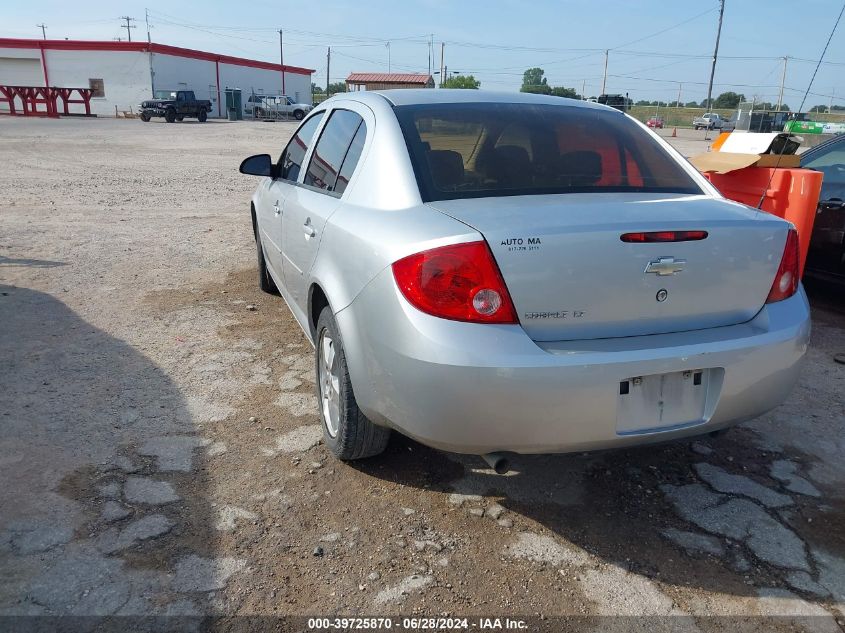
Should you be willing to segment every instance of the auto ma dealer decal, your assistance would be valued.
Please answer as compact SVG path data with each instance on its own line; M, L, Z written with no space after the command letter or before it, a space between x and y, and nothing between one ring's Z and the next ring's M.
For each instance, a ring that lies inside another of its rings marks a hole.
M506 247L509 252L528 251L535 251L540 250L541 242L540 237L529 237L525 238L521 237L509 238L501 240L501 246Z

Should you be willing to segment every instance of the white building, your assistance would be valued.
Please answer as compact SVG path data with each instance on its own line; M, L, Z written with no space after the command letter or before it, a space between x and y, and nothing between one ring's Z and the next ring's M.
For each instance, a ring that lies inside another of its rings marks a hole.
M193 90L198 99L209 99L212 103L211 116L227 117L225 90L229 88L241 89L244 104L251 92L270 95L286 94L298 102L311 103L311 76L314 70L153 43L137 42L18 39L0 38L0 86L17 86L77 88L90 88L94 90L91 106L92 115L115 116L115 108L120 111L136 110L139 103L152 97L156 90Z

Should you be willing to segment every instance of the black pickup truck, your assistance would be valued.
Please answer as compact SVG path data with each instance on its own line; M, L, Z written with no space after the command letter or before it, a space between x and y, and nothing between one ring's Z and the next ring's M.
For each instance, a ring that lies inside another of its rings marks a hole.
M167 122L182 121L185 117L197 118L199 122L205 122L211 109L211 102L207 100L199 100L195 98L194 92L185 90L169 91L156 91L154 99L142 102L140 106L140 117L142 121L147 122L153 117L164 117Z

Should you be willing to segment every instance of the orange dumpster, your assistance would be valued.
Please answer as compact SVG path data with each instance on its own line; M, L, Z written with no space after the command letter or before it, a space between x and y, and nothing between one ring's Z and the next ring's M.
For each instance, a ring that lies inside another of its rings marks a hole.
M754 207L758 206L761 196L766 191L761 209L792 222L797 229L800 249L800 273L803 273L821 188L823 173L811 170L798 168L776 168L751 166L725 173L709 172L703 173L726 198Z

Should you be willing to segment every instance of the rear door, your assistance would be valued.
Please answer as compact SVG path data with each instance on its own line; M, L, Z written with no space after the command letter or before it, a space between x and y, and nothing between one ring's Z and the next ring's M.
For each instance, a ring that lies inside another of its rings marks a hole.
M279 177L275 179L267 179L260 194L260 203L257 211L260 236L266 259L278 279L284 280L284 267L282 261L282 241L283 223L282 214L286 199L295 189L297 180L299 179L306 154L322 119L323 112L319 112L305 121L291 139L281 154L277 167Z
M821 193L816 216L806 265L808 270L817 275L832 275L845 280L845 138L841 138L829 145L802 158L802 167L814 169L824 174Z
M190 114L190 109L192 106L188 99L193 99L193 93L189 93L185 91L178 91L176 101L176 111L178 115L183 116Z
M294 300L303 312L307 309L309 272L316 257L322 231L328 219L338 207L358 163L367 133L367 126L361 113L349 109L336 107L331 111L315 145L308 158L308 166L301 177L299 186L290 191L286 199L282 247L285 282Z

